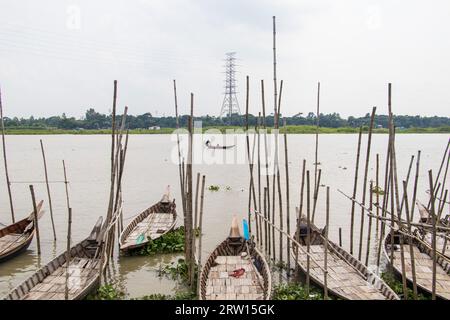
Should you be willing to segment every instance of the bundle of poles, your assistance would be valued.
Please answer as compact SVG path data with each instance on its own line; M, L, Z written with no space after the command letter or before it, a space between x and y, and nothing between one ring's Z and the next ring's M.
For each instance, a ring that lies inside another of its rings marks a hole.
M196 182L195 195L193 188L193 167L194 137L194 94L190 93L190 114L188 120L187 149L187 155L185 159L181 143L182 141L179 131L180 127L179 122L177 93L176 80L173 80L174 99L176 120L176 129L179 175L183 214L184 232L185 261L188 271L188 284L191 289L198 291L202 257L202 235L204 196L206 176L198 172L196 176ZM201 190L200 187L200 176L201 178ZM199 195L200 197L200 205L199 202Z

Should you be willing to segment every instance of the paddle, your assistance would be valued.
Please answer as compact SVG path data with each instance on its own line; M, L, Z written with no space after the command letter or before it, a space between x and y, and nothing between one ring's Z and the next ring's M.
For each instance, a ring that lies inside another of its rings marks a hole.
M243 219L243 231L245 240L249 240L250 239L249 232L249 228L248 223L246 219Z
M143 241L144 243L145 237L144 233L141 233L136 240L136 244L141 244Z

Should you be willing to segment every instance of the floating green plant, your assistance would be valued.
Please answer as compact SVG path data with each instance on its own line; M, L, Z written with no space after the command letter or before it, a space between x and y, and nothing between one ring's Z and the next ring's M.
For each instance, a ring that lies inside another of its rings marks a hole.
M209 191L219 191L220 187L217 185L210 185L208 188Z
M376 186L372 188L372 193L380 195L384 195L385 194L384 190L383 190L379 187Z

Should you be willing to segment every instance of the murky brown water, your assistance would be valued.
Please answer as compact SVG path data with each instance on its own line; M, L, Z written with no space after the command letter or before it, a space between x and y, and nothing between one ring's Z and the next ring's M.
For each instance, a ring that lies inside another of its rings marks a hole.
M16 219L23 218L32 211L29 183L34 182L37 199L44 199L46 213L40 221L42 255L38 258L35 239L26 253L0 265L0 296L5 295L39 267L64 250L66 245L67 217L63 180L62 159L66 161L70 186L70 198L73 209L73 241L76 242L86 237L98 217L106 213L109 193L110 151L110 137L105 135L84 136L80 135L58 135L54 136L7 136L7 146L9 167L16 213ZM175 144L169 135L131 135L130 139L123 185L124 210L125 224L133 216L160 199L166 185L170 184L179 208L178 224L182 222L181 200L179 191L178 168L170 159ZM248 199L249 170L246 164L203 165L194 165L194 170L206 175L206 185L219 185L223 188L218 192L206 191L204 217L203 257L207 257L210 251L227 235L232 214L245 218ZM351 203L337 192L337 187L351 194L352 190L356 152L357 135L320 135L319 161L323 170L321 183L331 186L331 204L330 237L337 242L339 226L343 229L344 247L348 248L348 238ZM160 264L176 260L178 255L161 255L153 257L116 257L111 273L113 278L126 290L131 298L153 293L172 293L177 285L174 281L156 276ZM416 153L419 148L422 152L419 194L424 198L427 187L427 169L433 169L436 173L449 135L445 134L422 135L396 135L396 148L398 160L399 177L405 177L411 155ZM292 229L295 222L295 208L299 202L301 162L304 157L313 172L314 152L314 135L288 135ZM37 183L44 180L43 166L39 142L42 138L46 149L49 179L57 182L51 184L51 188L58 241L53 241L45 184ZM381 153L380 173L383 172L387 135L375 135L373 139L371 164L368 179L375 179L375 153ZM10 224L10 215L3 166L0 164L0 222ZM316 221L320 227L323 223L325 202L323 188L319 197ZM282 183L284 187L284 158L282 154ZM361 160L365 158L365 143L363 143ZM360 210L356 209L356 222L360 217Z

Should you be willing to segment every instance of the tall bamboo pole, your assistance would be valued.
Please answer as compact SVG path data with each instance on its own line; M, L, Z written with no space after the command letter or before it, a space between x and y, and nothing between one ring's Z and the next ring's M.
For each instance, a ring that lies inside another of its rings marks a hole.
M196 182L195 203L195 207L194 224L194 230L197 229L198 225L198 204L199 190L200 178L200 174L198 171L197 175Z
M436 300L436 264L437 260L436 253L436 229L437 221L435 211L435 207L434 190L435 184L433 184L433 181L432 170L429 170L428 173L429 177L430 197L430 212L431 214L433 227L432 232L432 258L433 262L432 269L432 300Z
M186 262L189 267L189 285L192 286L193 282L193 271L194 267L193 260L193 254L192 250L193 246L192 223L192 174L193 144L193 114L194 96L191 92L191 109L189 121L189 141L188 160L186 166L186 176L187 192L186 196L187 202L186 209L187 207L187 216L185 228L185 234L187 241L186 248L185 246L186 254Z
M353 199L357 198L356 197L358 181L359 162L360 156L361 139L362 135L362 125L359 130L358 140L357 153L355 169L355 173L353 189ZM354 218L355 204L356 203L352 202L351 211L350 235L350 254L353 254L353 245L354 225Z
M314 174L314 190L316 190L318 182L318 175L317 177L318 171L318 149L319 131L319 127L320 109L319 111L320 105L320 82L318 82L317 87L317 101L316 122L315 143L315 153ZM312 221L314 221L314 213L313 216Z
M376 157L376 191L377 189L376 196L376 203L379 204L379 195L380 191L379 180L379 155L377 152ZM379 227L378 218L376 221L376 233L378 233ZM376 210L377 218L379 215L379 209L377 206ZM371 193L373 193L373 190L371 190Z
M413 221L414 221L414 214L415 204L417 192L418 180L419 176L419 172L420 160L421 152L419 149L417 156L416 163L416 167L414 184L413 195L411 205L411 215L410 220Z
M285 127L284 138L285 159L285 163L286 185L286 229L288 234L290 234L290 205L289 182L289 168L288 149L287 132L286 125L286 121L284 118L284 129ZM290 240L291 239L287 238L286 248L287 264L288 276L290 273ZM282 261L282 257L281 256L280 261ZM281 248L280 247L280 252L282 252ZM280 240L281 242L281 238L280 236Z
M277 17L273 16L273 66L273 73L274 93L274 128L278 128L278 118L277 109L278 111L277 104L277 72L276 51L276 18Z
M311 231L310 210L310 174L308 169L306 173L307 180L306 184L307 190L307 254L308 252L307 259L307 264L306 285L306 292L309 297L310 285L310 258L309 253L310 255L311 237Z
M198 229L199 231L199 236L198 257L198 267L197 288L197 292L200 292L200 275L202 268L202 260L201 262L202 256L202 241L203 213L204 200L205 180L205 175L203 175L202 178L202 183L200 201L199 223Z
M366 193L368 173L369 168L370 156L371 147L372 133L376 111L376 107L373 107L371 117L368 135L368 139L367 146L365 166L364 173L363 184L362 199L362 203L365 204L366 198ZM359 244L358 259L361 260L362 256L363 230L364 232L364 217L365 215L363 210L361 210L360 231Z
M4 161L5 174L7 187L8 192L9 202L11 213L12 223L15 223L15 217L13 201L11 189L11 185L9 177L7 159L6 151L5 132L2 101L1 96L1 89L0 91L0 114L2 130L1 132L2 134L3 159Z
M304 195L305 175L306 165L306 161L307 160L303 159L302 172L301 178L300 197L299 211L297 220L296 233L296 239L297 243L299 241L300 229L300 223L303 212ZM296 245L295 256L295 269L296 277L298 280L299 276L300 270L299 271L298 258L298 249Z
M418 294L416 276L415 264L414 249L414 245L412 241L411 237L408 237L408 240L410 252L411 269L413 284L413 296L414 300L417 300ZM403 180L403 196L405 207L405 212L408 230L409 235L410 234L414 234L412 232L412 228L410 218L407 189L407 182Z
M185 215L186 209L185 196L184 177L184 165L182 161L180 142L179 132L178 132L180 127L179 125L178 104L177 99L177 95L176 80L173 80L174 99L175 115L176 123L177 135L176 133L177 139L178 163L179 172L179 176L181 192L182 199L183 215Z
M391 178L390 173L389 167L390 167L390 137L388 140L388 145L386 155L384 182L384 188L383 201L381 213L382 217L386 217L386 213L385 211L387 207L389 191L390 181ZM382 220L381 219L380 224L381 229L380 231L377 252L377 267L381 266L380 265L381 257L381 251L382 243L384 238L386 223Z
M69 283L70 265L70 261L71 253L70 255L71 241L71 234L72 214L72 208L69 208L68 213L68 225L67 240L66 259L66 263L65 284L65 300L69 300L69 286L68 281Z
M370 245L372 229L372 217L369 217L369 220L367 237L366 254L365 265L368 266L370 250ZM370 191L369 206L370 210L372 211L373 203L373 193L374 192ZM370 190L374 189L373 188L373 181L371 181L370 184ZM364 212L364 207L363 210Z
M39 219L36 203L34 189L33 185L29 185L30 190L32 199L33 210L34 220L34 224L36 236L37 244L37 252L40 257L41 254L40 238L39 225L38 221Z
M53 213L53 209L51 197L50 188L48 178L48 174L46 160L44 148L43 143L41 138L40 140L41 152L42 152L44 168L45 178L45 180L47 192L49 204L50 214L54 239L56 242L56 234L54 220Z
M330 189L327 185L326 194L326 222L325 237L325 241L324 262L324 299L328 301L328 289L327 285L328 269L328 245L329 225L329 221L330 201Z

